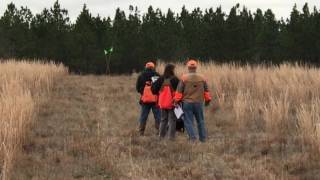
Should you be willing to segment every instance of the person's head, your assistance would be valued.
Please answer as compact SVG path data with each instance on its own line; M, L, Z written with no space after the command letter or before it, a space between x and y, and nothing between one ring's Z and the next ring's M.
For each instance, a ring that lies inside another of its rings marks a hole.
M175 69L175 65L171 64L167 64L165 67L163 76L166 78L167 78L171 77L175 75L174 71Z
M154 70L155 68L155 64L154 63L150 61L151 62L146 63L145 68L147 69Z
M198 64L196 60L190 59L189 61L188 59L187 66L188 70L191 72L195 72L197 68Z

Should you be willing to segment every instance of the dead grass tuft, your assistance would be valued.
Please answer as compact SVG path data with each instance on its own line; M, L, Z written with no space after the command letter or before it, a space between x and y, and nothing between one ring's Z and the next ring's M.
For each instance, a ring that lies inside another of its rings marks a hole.
M271 67L258 66L254 67L229 64L218 65L213 63L200 65L199 71L206 77L214 96L219 97L220 108L217 112L210 107L206 109L206 125L209 137L207 142L191 144L187 142L187 135L178 133L176 142L159 140L153 127L154 121L150 114L147 127L146 136L141 137L136 133L139 113L138 95L135 91L136 73L132 76L116 76L112 77L94 76L68 76L54 93L56 98L48 107L48 111L41 109L47 113L41 114L42 120L34 136L35 144L24 147L33 153L28 155L29 159L36 159L40 155L44 156L38 162L26 161L30 168L21 165L20 169L27 169L34 179L45 179L54 172L55 178L75 179L79 178L96 179L103 177L115 179L267 179L320 179L319 148L320 70L296 65L283 65ZM177 64L177 75L181 76L186 70L185 66ZM165 64L160 64L159 70L161 73ZM31 90L29 94L37 94ZM25 177L22 172L21 177Z
M32 123L34 123L35 115L37 108L37 103L48 94L55 80L61 76L66 74L67 70L61 65L50 64L46 64L38 62L16 62L13 60L0 63L0 139L0 177L5 180L10 178L11 171L16 154L20 151L22 145L25 141L26 135Z

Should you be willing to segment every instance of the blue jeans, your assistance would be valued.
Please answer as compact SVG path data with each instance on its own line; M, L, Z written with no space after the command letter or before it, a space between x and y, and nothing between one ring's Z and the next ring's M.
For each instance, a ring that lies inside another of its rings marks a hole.
M160 110L157 106L156 104L141 104L141 112L139 121L140 125L143 125L144 127L144 129L148 118L148 116L150 112L151 109L152 111L154 116L155 122L155 128L158 129L159 129L159 126L161 117Z
M183 104L184 118L184 122L185 128L189 136L190 140L194 141L195 139L196 141L196 135L193 126L193 121L194 117L195 117L197 124L198 131L199 135L199 139L201 142L205 142L206 138L206 132L204 119L203 104L204 103L192 103L184 102Z

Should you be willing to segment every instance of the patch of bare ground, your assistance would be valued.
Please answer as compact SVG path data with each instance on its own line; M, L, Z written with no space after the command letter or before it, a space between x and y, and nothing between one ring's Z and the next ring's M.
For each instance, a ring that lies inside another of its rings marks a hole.
M15 170L14 179L153 179L240 179L320 179L319 165L316 160L312 161L307 146L301 145L299 137L293 136L286 138L274 138L266 132L262 117L258 116L246 127L240 127L236 122L236 113L233 113L233 103L226 101L222 109L214 113L206 109L206 121L209 137L207 143L198 143L192 144L188 143L186 134L179 133L175 142L159 140L153 127L154 121L152 117L149 118L146 136L140 137L136 132L137 120L139 113L138 98L134 88L136 77L132 76L105 77L90 76L69 76L55 86L50 102L41 107L39 118L30 135L28 143L24 145L24 151L17 159Z

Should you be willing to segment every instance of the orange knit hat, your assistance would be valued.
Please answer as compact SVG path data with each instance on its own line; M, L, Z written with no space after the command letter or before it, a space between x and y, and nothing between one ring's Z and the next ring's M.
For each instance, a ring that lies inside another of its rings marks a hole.
M153 62L150 62L146 63L145 67L149 69L151 69L155 68L155 64Z
M198 64L196 60L191 59L191 61L190 59L187 63L187 67L190 68L196 68Z

